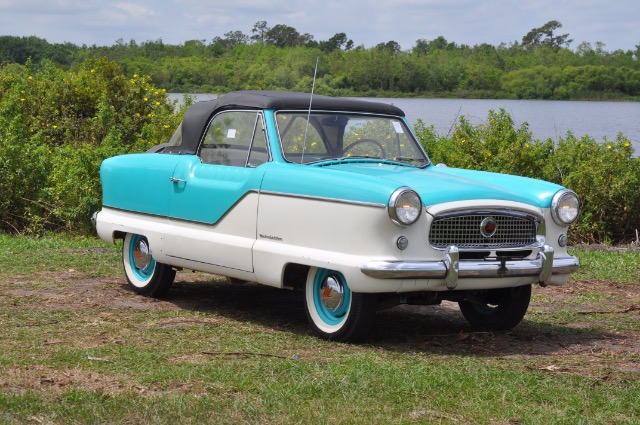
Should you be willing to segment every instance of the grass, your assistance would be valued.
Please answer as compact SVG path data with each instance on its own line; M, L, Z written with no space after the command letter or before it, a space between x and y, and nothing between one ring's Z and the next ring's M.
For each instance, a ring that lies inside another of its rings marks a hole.
M443 308L436 315L392 310L379 312L377 333L367 344L353 345L322 341L309 334L298 294L254 285L230 285L215 277L182 272L168 300L158 301L136 296L125 288L118 248L90 238L80 239L58 236L36 239L0 237L0 424L45 423L55 424L156 423L160 424L317 423L456 423L489 424L541 423L557 424L640 423L640 368L638 315L633 312L604 314L583 311L620 311L638 301L639 253L578 252L583 268L567 288L538 290L526 320L512 332L500 334L471 333L457 313ZM611 281L606 285L588 285L593 281Z
M574 279L583 279L606 280L621 282L636 282L640 281L640 251L626 251L620 250L602 251L576 250L573 254L579 257L581 264L579 271L573 275Z

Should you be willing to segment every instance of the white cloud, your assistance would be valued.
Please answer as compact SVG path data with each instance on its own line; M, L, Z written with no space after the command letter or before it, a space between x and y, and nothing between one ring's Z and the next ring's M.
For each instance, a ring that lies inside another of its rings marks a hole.
M399 42L403 49L410 49L419 38L432 39L441 35L450 41L460 44L500 43L518 41L530 30L543 25L550 20L558 20L563 24L562 33L569 33L576 47L581 41L605 43L608 49L633 49L640 41L637 19L640 14L640 2L632 0L540 0L533 2L518 2L511 0L389 0L382 2L359 0L308 0L304 2L288 2L272 0L167 0L163 2L148 0L0 0L0 33L7 35L35 35L53 42L71 41L77 44L113 44L117 38L134 39L139 42L161 38L167 43L178 44L191 39L210 39L238 29L249 36L255 22L266 21L270 27L281 24L292 26L301 33L309 33L317 40L325 40L342 31L358 45L369 47L392 40Z
M116 9L121 11L133 18L150 17L156 16L159 14L156 11L137 4L121 2L117 2L114 6Z

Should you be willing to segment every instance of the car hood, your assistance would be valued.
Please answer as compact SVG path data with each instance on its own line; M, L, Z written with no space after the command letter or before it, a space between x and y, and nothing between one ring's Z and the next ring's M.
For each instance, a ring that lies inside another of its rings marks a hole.
M563 187L558 185L540 180L510 175L445 167L430 166L423 169L405 166L368 162L354 163L347 162L338 164L334 163L327 167L333 170L371 176L391 181L401 186L407 186L418 192L426 206L455 201L486 199L520 202L542 208L548 208L555 193Z

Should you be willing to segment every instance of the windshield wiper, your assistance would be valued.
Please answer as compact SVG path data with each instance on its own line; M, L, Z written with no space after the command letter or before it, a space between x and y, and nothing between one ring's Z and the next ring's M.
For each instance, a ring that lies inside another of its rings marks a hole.
M306 164L314 164L325 163L338 162L351 160L368 159L373 161L371 162L376 162L376 161L388 163L401 166L409 166L413 167L416 166L410 163L427 163L428 166L428 161L422 158L399 157L391 158L383 158L365 155L353 155L351 156L347 156L332 158L326 158L311 162ZM422 167L425 165L420 165Z
M324 162L341 161L353 159L368 159L381 160L381 158L364 155L354 155L352 156L348 156L329 158L325 158L318 160L306 163L307 164L315 164Z

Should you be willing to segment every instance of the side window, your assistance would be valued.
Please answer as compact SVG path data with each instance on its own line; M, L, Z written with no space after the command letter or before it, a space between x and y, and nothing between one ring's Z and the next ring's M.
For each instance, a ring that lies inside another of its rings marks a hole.
M220 165L237 166L243 167L260 165L268 160L268 154L261 116L257 111L230 111L220 113L213 118L208 127L199 149L198 154L203 163Z

